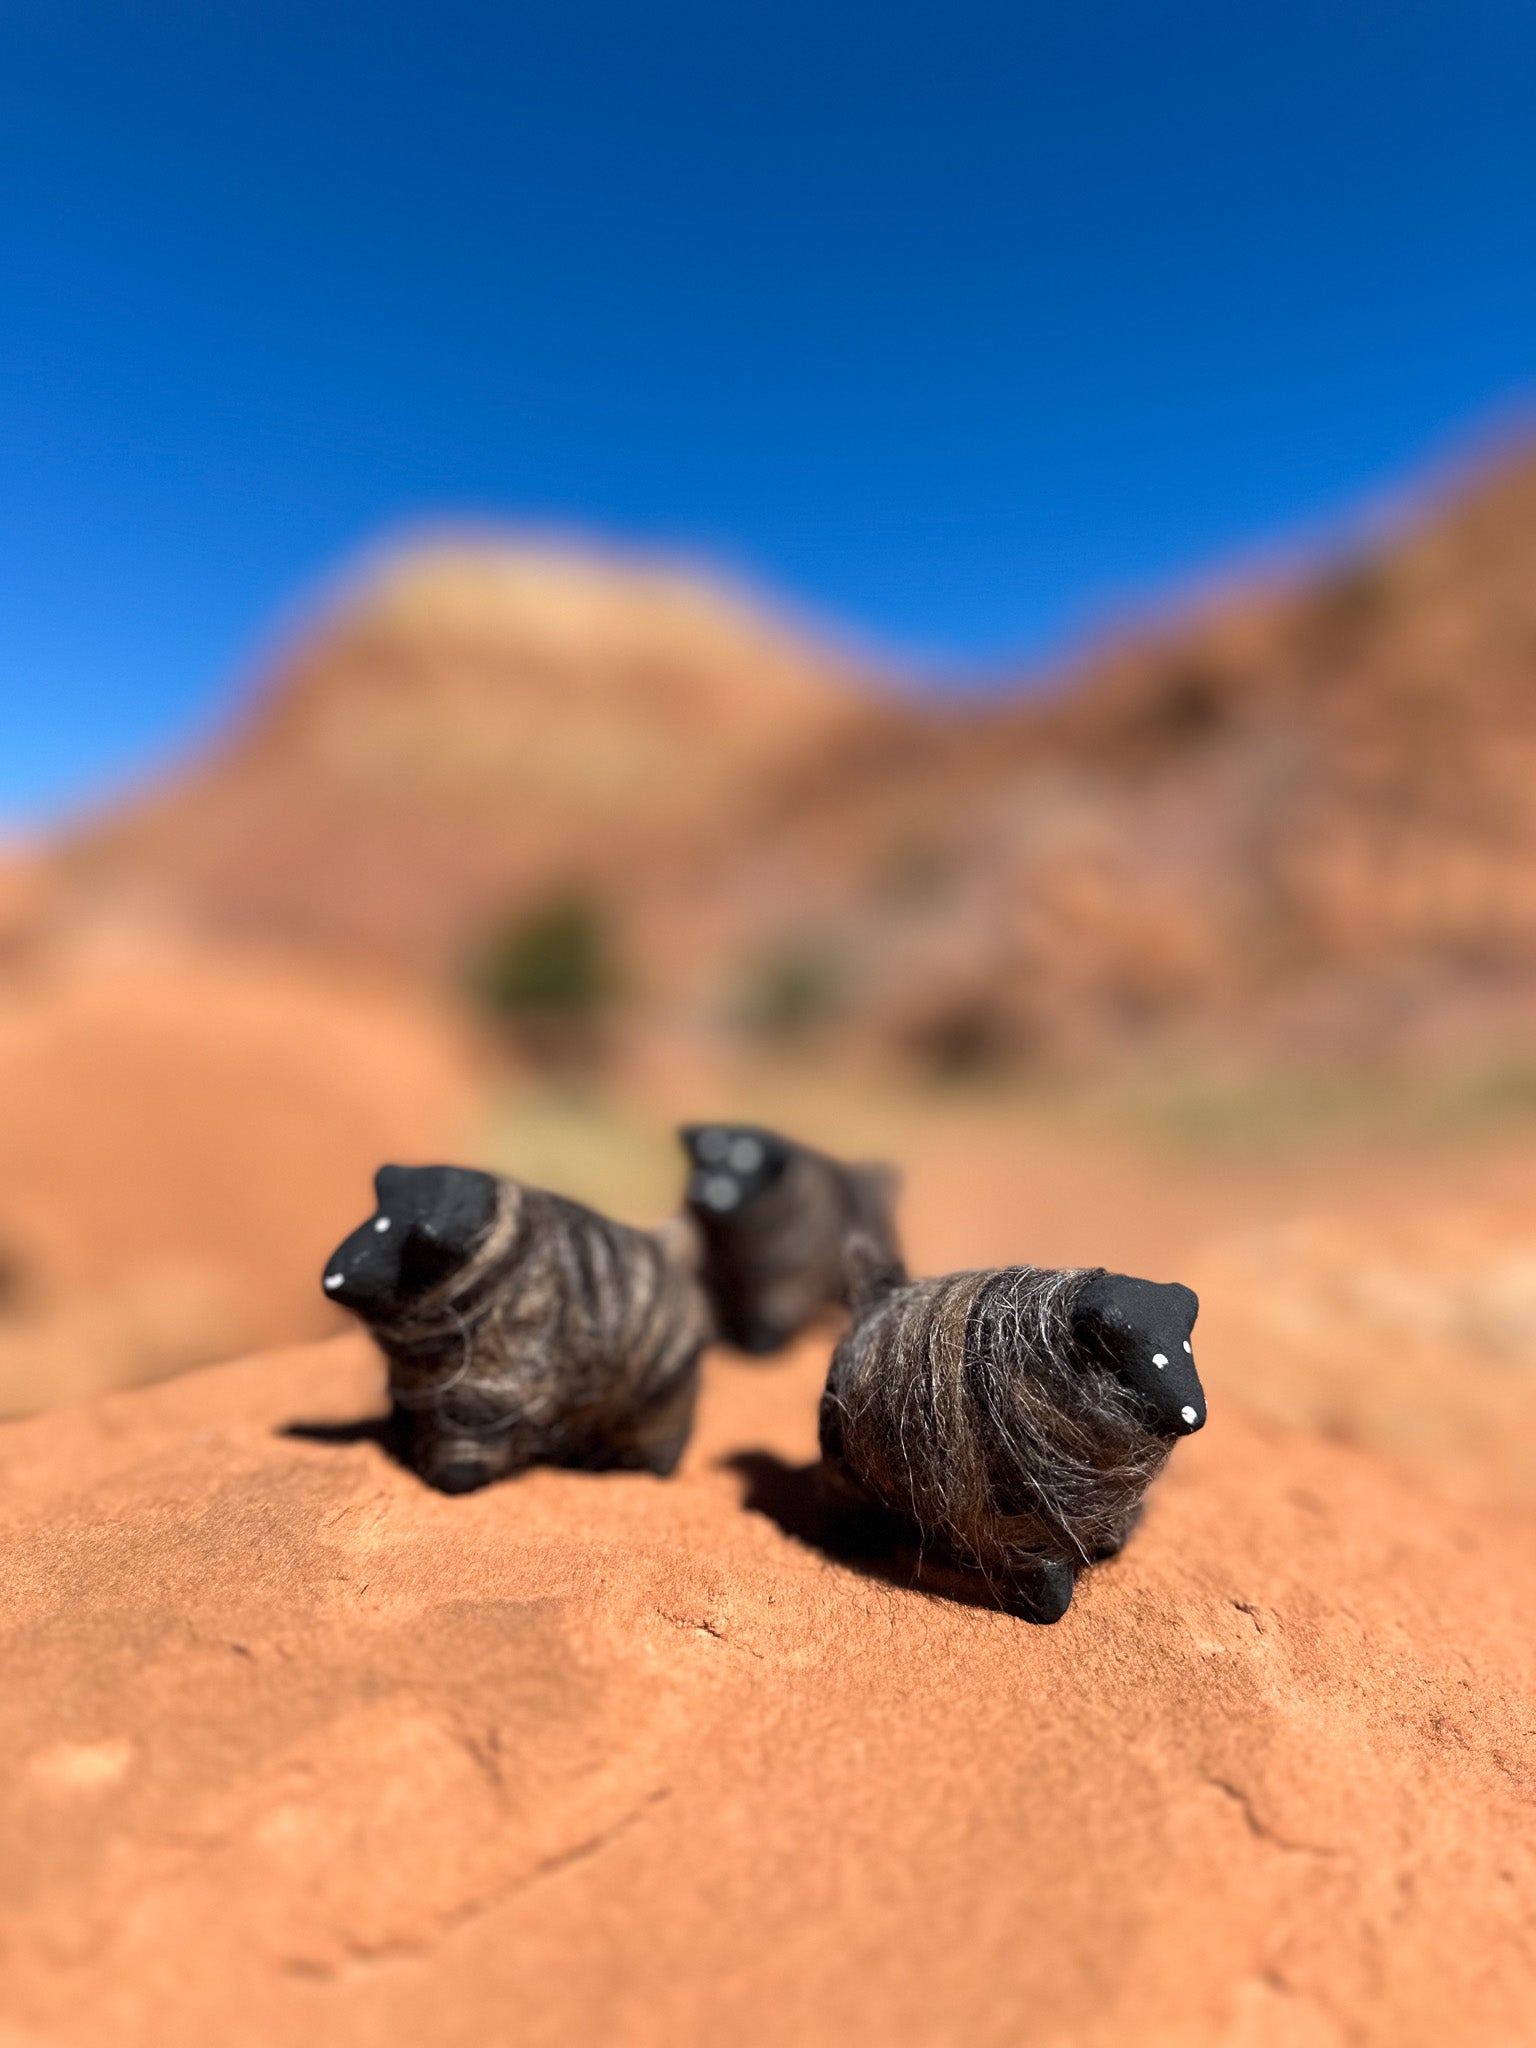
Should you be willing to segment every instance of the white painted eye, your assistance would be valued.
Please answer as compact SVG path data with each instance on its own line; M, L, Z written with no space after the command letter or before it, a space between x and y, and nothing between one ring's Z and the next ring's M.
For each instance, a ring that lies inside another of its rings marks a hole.
M374 1222L373 1227L376 1232L381 1234L387 1232L391 1227L391 1219L386 1216L380 1216Z
M1181 1415L1186 1424L1194 1424L1197 1419L1197 1412L1193 1406L1186 1405L1181 1410Z
M743 1174L754 1172L763 1162L763 1148L757 1139L746 1137L737 1140L729 1148L728 1163L735 1172Z
M1168 1362L1167 1356L1159 1352L1153 1355L1152 1363L1159 1369L1165 1368Z
M1192 1343L1188 1340L1183 1340L1183 1348L1187 1354L1192 1355Z
M730 1142L726 1132L717 1128L712 1128L701 1133L697 1141L697 1154L705 1163L718 1164L726 1158Z
M323 1285L326 1290L333 1291L339 1288L344 1284L345 1278L344 1274L338 1272L329 1274L324 1277Z
M707 1179L701 1192L701 1198L706 1205L717 1211L728 1211L736 1206L740 1198L740 1190L737 1182L725 1175L714 1175Z

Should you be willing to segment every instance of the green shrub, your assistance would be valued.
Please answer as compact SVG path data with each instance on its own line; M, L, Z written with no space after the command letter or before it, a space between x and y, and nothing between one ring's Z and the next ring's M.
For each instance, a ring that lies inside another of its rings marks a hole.
M795 1040L835 1016L842 1006L845 981L840 964L826 944L802 937L790 937L772 944L749 963L744 976L738 1011L739 1021L756 1036L779 1041Z
M580 891L566 891L520 912L486 945L473 974L474 991L485 1008L511 1027L546 1031L564 1026L590 1033L618 993L609 921L600 903Z

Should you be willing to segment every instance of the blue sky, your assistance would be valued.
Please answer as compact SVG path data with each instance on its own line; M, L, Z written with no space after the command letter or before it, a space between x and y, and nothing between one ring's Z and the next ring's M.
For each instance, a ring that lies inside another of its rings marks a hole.
M717 558L872 642L937 668L1048 656L1103 618L1271 541L1316 531L1531 399L1536 374L1536 12L1525 0L945 1L789 0L400 4L400 0L0 0L0 822L37 823L152 768L216 725L284 610L351 552L399 528L454 517L556 525Z

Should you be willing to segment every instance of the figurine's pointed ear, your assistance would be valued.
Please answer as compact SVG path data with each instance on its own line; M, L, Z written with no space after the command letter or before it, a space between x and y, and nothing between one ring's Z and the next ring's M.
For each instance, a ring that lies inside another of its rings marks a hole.
M875 1161L860 1163L848 1169L862 1191L878 1212L889 1216L894 1212L904 1184L904 1176L900 1168L888 1162Z
M857 1316L905 1283L906 1275L901 1259L868 1232L858 1231L850 1235L843 1249L843 1264L846 1300Z
M1150 1427L1161 1435L1177 1436L1195 1433L1206 1421L1206 1402L1193 1362L1192 1333L1199 1305L1195 1292L1177 1283L1157 1283L1119 1274L1101 1273L1086 1282L1072 1310L1074 1335L1082 1354L1107 1367L1138 1397Z

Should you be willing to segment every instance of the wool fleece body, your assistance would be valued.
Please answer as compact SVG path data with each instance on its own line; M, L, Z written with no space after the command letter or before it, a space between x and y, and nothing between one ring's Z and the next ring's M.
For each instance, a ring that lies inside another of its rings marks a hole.
M1093 1270L1056 1271L1020 1266L891 1285L873 1247L855 1284L855 1318L832 1359L820 1413L820 1441L829 1479L845 1496L893 1511L944 1557L982 1572L1005 1601L1035 1621L1056 1621L1067 1611L1080 1573L1121 1550L1140 1517L1147 1488L1164 1468L1176 1439L1202 1428L1207 1412L1191 1349L1198 1301L1191 1289Z
M697 1393L700 1356L713 1331L709 1305L697 1279L697 1237L683 1219L650 1231L625 1226L558 1195L470 1168L384 1166L375 1177L376 1211L339 1246L325 1267L323 1290L366 1324L385 1356L397 1440L404 1459L430 1484L448 1493L466 1492L535 1463L672 1472L688 1440Z
M686 1127L679 1133L691 1167L684 1200L704 1242L701 1275L721 1336L739 1350L761 1357L779 1351L827 1311L849 1305L849 1249L856 1240L879 1260L882 1273L892 1281L906 1278L893 1212L899 1177L893 1168L876 1164L849 1164L763 1127L738 1124L701 1124Z

